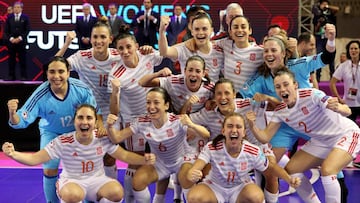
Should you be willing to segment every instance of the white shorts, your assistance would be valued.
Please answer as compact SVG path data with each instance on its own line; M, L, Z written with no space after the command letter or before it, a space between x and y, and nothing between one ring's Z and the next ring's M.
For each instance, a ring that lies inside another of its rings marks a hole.
M161 160L156 160L154 167L157 172L160 181L166 178L170 177L170 175L175 173L175 174L179 171L181 166L183 163L183 157L180 157L177 162L173 164L170 165L162 162Z
M218 201L218 203L232 203L236 202L238 196L242 190L247 184L252 183L253 183L252 178L251 180L250 175L244 182L239 185L231 187L232 188L225 188L205 178L203 182L199 183L200 184L205 184L211 188L211 189L214 193Z
M360 149L360 144L359 140L360 132L347 132L344 136L340 137L336 137L332 139L326 140L320 140L312 138L307 142L304 145L301 149L310 154L314 156L322 159L326 159L328 155L333 148L337 148L343 150L347 152L355 159Z
M72 179L61 177L61 174L57 182L57 193L60 199L59 192L67 183L74 183L78 185L82 188L85 193L85 199L86 199L90 201L97 201L97 193L102 186L109 182L114 181L118 181L116 180L106 176L104 173L103 175L91 177L86 179Z

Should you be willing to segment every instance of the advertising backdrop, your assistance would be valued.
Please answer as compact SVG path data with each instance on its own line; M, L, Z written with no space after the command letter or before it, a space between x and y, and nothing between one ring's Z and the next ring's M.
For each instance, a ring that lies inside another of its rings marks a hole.
M67 31L74 29L74 25L77 17L82 15L82 4L86 2L93 4L92 15L100 16L109 14L107 7L110 2L119 3L118 14L123 17L126 23L130 23L134 14L142 8L142 0L136 0L108 1L104 0L100 1L52 0L41 1L37 0L23 0L24 6L23 13L29 15L31 23L31 31L28 37L28 75L33 80L42 80L42 66L50 57L54 55L64 42ZM249 18L251 24L253 29L253 36L259 43L266 32L266 28L271 24L277 23L287 30L291 36L296 36L297 32L298 1L268 0L241 0L237 1L243 8L245 16ZM173 7L174 3L179 4L186 10L193 5L201 5L206 9L212 18L215 32L219 30L219 11L225 9L228 4L235 1L195 0L173 0L167 1L153 0L153 9L163 15L172 15ZM6 17L6 8L10 5L15 1L0 1L0 22L3 24ZM0 67L7 70L7 51L5 46L0 46ZM78 47L75 40L66 54L67 56L76 51Z

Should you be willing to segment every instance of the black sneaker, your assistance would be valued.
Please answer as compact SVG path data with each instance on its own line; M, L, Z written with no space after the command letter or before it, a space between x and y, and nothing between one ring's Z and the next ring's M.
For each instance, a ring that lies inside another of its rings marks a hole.
M174 199L174 203L181 203L183 202L179 199Z

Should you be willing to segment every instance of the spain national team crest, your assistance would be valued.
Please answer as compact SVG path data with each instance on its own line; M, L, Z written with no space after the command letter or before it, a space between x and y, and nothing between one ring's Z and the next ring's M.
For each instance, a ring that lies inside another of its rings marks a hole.
M255 61L256 59L256 54L255 53L251 53L249 58L251 62L252 61Z
M308 107L302 107L301 109L304 115L310 114L309 113L309 112L307 108Z
M246 170L247 168L247 162L241 162L240 165L240 170Z
M147 70L148 69L152 69L152 66L150 62L149 61L146 65Z
M166 132L168 137L173 137L174 135L174 133L172 129L167 129Z
M99 155L103 154L103 150L102 147L97 147L96 150L96 154Z

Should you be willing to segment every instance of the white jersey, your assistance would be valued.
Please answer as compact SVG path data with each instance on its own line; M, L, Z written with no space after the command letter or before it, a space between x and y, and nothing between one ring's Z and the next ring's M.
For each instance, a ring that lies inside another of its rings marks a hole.
M263 48L255 44L251 44L248 48L239 48L235 45L233 41L228 38L225 38L220 40L215 41L217 45L223 49L224 59L224 77L231 80L233 82L235 90L238 91L242 88L246 81L248 81L256 73L258 69L264 62L263 57Z
M344 85L344 93L343 98L347 105L351 107L359 107L360 105L360 89L359 91L360 83L360 72L358 66L360 66L360 61L357 66L353 65L351 60L347 60L339 65L337 69L335 71L333 75L333 77L337 79L338 80L342 80Z
M172 100L173 108L174 106L175 111L179 112L181 108L191 96L191 95L195 95L199 98L199 102L196 103L192 105L190 110L187 111L190 112L194 112L198 111L202 108L203 108L207 100L212 98L213 95L214 83L205 84L203 83L197 92L193 92L189 90L185 83L185 76L183 75L171 75L173 76L159 78L160 82L160 86L167 90Z
M298 90L297 99L295 106L289 109L285 103L279 104L275 109L274 115L271 119L272 122L284 122L292 128L307 135L312 138L323 141L340 138L345 134L356 131L359 131L359 127L354 122L338 113L326 108L327 102L330 97L325 95L322 91L315 89L306 88Z
M189 115L192 121L197 124L205 127L209 130L210 134L210 140L213 140L217 135L221 134L222 124L225 118L225 116L219 112L218 106L213 110L208 110L204 108L199 111L200 112L193 113ZM235 105L235 110L233 111L241 115L245 116L246 113L251 110L255 110L257 118L256 121L258 126L262 128L266 127L266 118L265 111L268 103L259 103L249 98L243 99L236 98L234 101ZM246 133L248 141L253 144L260 145L260 143L255 137L248 126L246 121Z
M179 162L188 152L189 147L186 141L187 127L180 122L179 116L171 113L167 113L167 117L168 119L164 125L160 128L156 128L153 124L149 116L145 115L145 116L138 117L135 121L131 123L130 128L134 134L141 134L149 144L152 153L154 153L158 159L170 166Z
M104 171L103 158L105 153L112 154L118 149L118 145L113 145L107 137L97 138L93 132L93 139L91 143L87 145L80 144L76 139L75 135L76 131L70 133L64 134L54 139L44 148L47 152L51 159L61 159L63 168L61 175L62 178L85 179L93 176L97 176L104 175Z
M159 65L162 61L163 57L159 56L158 52L146 55L143 55L137 52L139 59L138 65L134 68L128 68L125 64L121 63L116 67L112 69L109 75L109 82L116 78L120 80L120 99L121 117L125 123L129 123L133 119L138 116L146 113L146 94L149 88L145 88L139 85L138 82L144 75L150 74L154 72L154 66ZM108 90L111 94L112 88L109 83Z
M215 147L210 141L203 149L198 158L206 162L211 164L211 169L209 173L205 178L204 182L213 182L225 188L230 188L241 184L249 180L249 176L248 172L254 169L262 172L267 169L269 164L268 160L262 151L258 146L252 144L245 140L243 141L240 153L237 157L233 157L228 154L224 141L225 140L220 140Z
M221 72L223 69L224 63L224 59L223 50L214 44L213 43L209 53L207 54L200 52L201 51L192 52L187 48L186 47L184 43L182 43L174 47L177 49L178 55L178 59L180 66L181 70L181 74L184 74L184 70L186 66L186 62L188 58L194 55L198 55L202 57L204 60L206 64L206 71L211 81L215 83L219 80L219 76Z
M109 102L110 96L107 90L108 82L108 77L109 73L113 68L118 67L121 62L121 58L117 50L112 48L108 48L109 56L107 60L103 61L99 61L94 58L92 54L94 49L90 48L92 49L78 51L74 54L67 58L68 61L71 65L71 69L77 72L79 76L80 80L87 84L92 90L96 99L97 103L101 109L103 116L107 116L110 112ZM106 123L106 119L103 119L104 123Z

